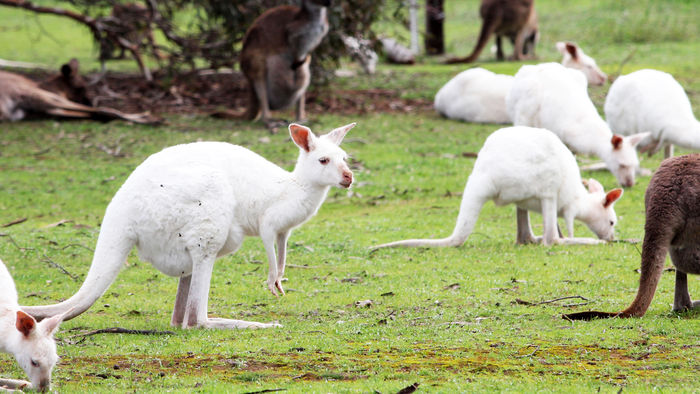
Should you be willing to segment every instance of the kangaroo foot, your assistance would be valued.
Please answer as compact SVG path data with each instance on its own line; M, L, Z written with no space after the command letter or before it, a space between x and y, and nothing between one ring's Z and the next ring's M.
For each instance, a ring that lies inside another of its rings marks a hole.
M229 319L219 318L209 318L202 324L199 325L204 328L225 329L231 329L254 328L265 328L282 327L282 325L277 322L267 323L262 323L249 321Z

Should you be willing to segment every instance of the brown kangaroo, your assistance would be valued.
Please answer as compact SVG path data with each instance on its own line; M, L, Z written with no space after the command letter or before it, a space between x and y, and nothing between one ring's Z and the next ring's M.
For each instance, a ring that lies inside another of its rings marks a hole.
M264 123L270 122L270 110L283 109L296 102L296 118L300 121L305 118L305 100L304 95L310 81L310 52L316 48L328 31L329 27L326 7L330 6L331 0L302 0L301 7L284 5L270 9L256 19L246 33L244 38L240 61L241 69L249 82L250 97L247 118L254 121L261 115Z
M630 306L624 310L616 313L589 311L563 315L564 318L574 320L589 320L593 318L624 317L642 317L649 307L662 274L667 253L670 253L671 260L676 269L676 278L673 310L678 311L700 307L700 301L691 301L687 285L687 274L700 275L700 153L665 159L652 178L645 194L646 220L642 254L640 284L636 297Z
M447 59L447 63L469 63L475 61L479 56L492 34L496 34L497 60L503 60L504 56L502 48L502 35L509 38L514 47L513 60L522 60L529 56L534 56L534 49L538 36L538 21L534 6L534 0L482 0L480 12L483 22L477 45L468 57Z
M60 73L38 84L39 88L55 93L73 102L82 104L92 106L92 100L87 90L87 84L79 72L79 63L77 59L73 58L67 63L61 66Z
M0 121L5 120L16 121L21 120L30 115L42 117L51 116L66 118L90 118L100 120L107 120L120 119L136 123L151 124L158 123L162 120L145 113L137 114L127 114L111 108L103 107L93 107L79 103L90 102L85 92L85 85L82 78L76 78L73 72L77 73L78 61L74 59L61 68L61 75L49 79L41 85L23 76L10 72L0 71ZM80 102L72 101L72 99L76 99Z

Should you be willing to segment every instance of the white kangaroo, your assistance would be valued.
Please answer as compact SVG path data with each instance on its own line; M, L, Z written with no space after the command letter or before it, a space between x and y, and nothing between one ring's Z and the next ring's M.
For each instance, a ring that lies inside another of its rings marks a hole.
M315 136L309 128L296 124L289 125L290 135L301 150L295 169L290 173L244 147L220 142L200 142L169 147L151 156L135 169L115 195L106 210L91 267L83 284L77 293L67 300L56 305L23 307L32 316L43 317L63 312L74 307L74 311L67 314L66 319L73 318L86 310L106 291L117 275L130 250L136 245L140 256L166 275L180 277L171 324L185 328L196 327L221 328L271 327L280 325L208 317L207 310L210 282L215 259L238 250L245 236L261 236L269 262L268 288L273 294L284 293L281 283L284 272L286 256L286 243L291 230L315 215L326 196L330 186L350 188L354 177L346 162L346 153L338 146L346 134L356 123L351 123L320 137Z
M595 60L589 56L585 54L583 50L575 44L571 42L557 42L556 47L563 57L561 64L569 68L576 69L584 73L590 85L604 85L607 80L607 76L598 66Z
M29 377L32 387L40 391L45 391L50 388L51 372L58 359L55 342L53 336L64 318L64 314L59 314L50 318L37 323L35 319L24 312L18 303L18 298L14 282L4 263L0 259L0 351L13 354L19 364ZM24 382L20 381L1 379L0 387L5 385L21 389Z
M574 218L583 221L600 239L613 240L616 220L613 204L623 194L622 189L615 189L605 194L602 185L593 179L588 181L588 191L584 188L574 156L552 132L542 129L521 126L498 129L488 137L479 153L472 172L466 184L455 228L449 237L441 239L411 239L378 245L372 249L402 246L410 247L423 246L461 246L472 232L482 206L489 200L493 200L496 205L515 204L517 208L517 243L529 243L538 242L531 230L528 210L542 212L544 232L542 240L546 246L555 243L578 244L591 244L603 242L590 238L574 238ZM557 216L564 217L568 238L564 239L558 237Z
M640 165L635 146L650 134L642 133L626 137L614 135L607 123L601 118L587 92L587 80L581 72L563 66L557 63L542 63L544 64L522 66L516 74L512 87L506 98L507 111L515 125L542 127L552 131L575 153L596 155L603 160L608 170L614 174L619 184L625 187L633 186L635 182L635 173Z
M666 158L673 155L672 144L695 150L700 150L700 122L695 118L690 101L682 86L677 82L671 74L657 70L643 69L617 78L611 86L606 99L604 108L607 121L610 127L625 135L647 131L651 132L651 136L639 144L639 152L647 152L651 155L655 153L662 147L666 146L665 151Z

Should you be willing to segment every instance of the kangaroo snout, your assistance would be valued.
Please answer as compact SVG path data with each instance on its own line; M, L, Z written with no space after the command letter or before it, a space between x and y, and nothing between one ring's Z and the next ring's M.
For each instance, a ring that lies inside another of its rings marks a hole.
M353 181L353 174L352 172L348 170L349 171L343 171L342 178L343 178L341 182L340 181L340 185L346 188L350 187Z

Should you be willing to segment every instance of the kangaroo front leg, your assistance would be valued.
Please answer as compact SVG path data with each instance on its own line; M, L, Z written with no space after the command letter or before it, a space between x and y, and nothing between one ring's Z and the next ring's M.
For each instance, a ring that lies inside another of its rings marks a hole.
M517 232L516 243L520 244L537 243L536 239L532 231L530 222L529 217L529 213L527 210L516 207L517 228Z
M297 101L296 110L296 121L298 122L302 122L302 123L307 121L305 111L305 93L302 93Z
M290 232L278 234L276 239L277 253L277 283L280 283L279 288L284 295L284 292L281 287L281 281L284 276L286 260L286 245Z
M275 252L275 241L278 236L271 231L261 231L260 236L263 242L266 253L268 258L269 268L267 284L268 288L274 296L278 296L278 290L284 295L280 280L282 279L278 273L278 267L277 258Z
M186 307L189 291L191 280L191 275L190 275L180 277L178 285L174 308L171 320L171 326L181 327L184 319Z

